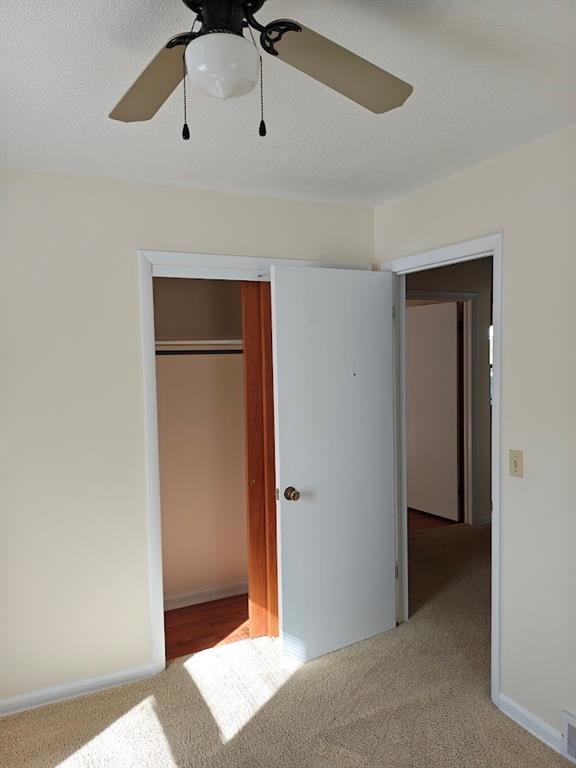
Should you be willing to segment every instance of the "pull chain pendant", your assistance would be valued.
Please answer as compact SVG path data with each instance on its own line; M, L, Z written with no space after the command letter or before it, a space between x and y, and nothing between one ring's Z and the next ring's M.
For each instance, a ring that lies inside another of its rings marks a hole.
M182 130L182 139L186 141L190 140L190 132L189 127L187 123L187 102L186 79L187 73L185 60L183 56L183 95L184 117L184 122Z
M259 126L259 137L265 137L267 133L266 124L264 118L264 102L263 79L263 65L262 58L260 55L260 102L261 120Z
M261 118L259 126L259 137L265 137L267 133L266 124L264 118L264 105L263 76L263 63L262 56L259 54L259 64L260 86L260 112ZM251 27L247 26L254 46L258 52L259 52Z

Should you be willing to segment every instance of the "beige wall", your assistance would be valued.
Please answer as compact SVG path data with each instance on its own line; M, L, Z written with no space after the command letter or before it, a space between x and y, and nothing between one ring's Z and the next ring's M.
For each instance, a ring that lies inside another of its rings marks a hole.
M502 438L502 627L501 692L558 729L563 707L576 711L576 560L575 553L576 527L574 472L576 465L576 302L576 127L572 127L377 208L375 221L376 253L378 262L499 231L504 232L503 259ZM521 480L507 476L507 452L511 447L525 450L525 477Z
M406 279L407 292L417 290L446 291L476 294L472 316L472 421L472 519L476 524L489 522L491 511L491 445L490 373L489 356L489 329L492 318L492 259L486 258L410 274Z
M240 354L222 355L162 356L156 357L162 524L162 552L164 597L168 607L178 607L198 601L198 593L247 584L247 567L243 360Z
M363 207L243 196L98 180L12 172L2 174L1 206L2 294L0 302L3 363L1 474L3 478L0 592L0 699L145 665L151 661L147 576L143 382L141 361L137 248L325 260L337 263L370 263L373 253L373 210Z
M237 340L242 338L240 283L235 281L219 280L164 278L154 278L154 308L155 336L157 340Z
M247 573L244 382L242 355L229 354L157 355L156 365L162 527L162 559L165 608L180 607L224 595L223 590L246 591ZM241 282L222 280L153 278L155 336L157 341L192 340L242 340Z
M406 439L407 503L410 508L458 521L459 512L458 475L458 307L456 301L416 306L407 306L405 336L406 342Z

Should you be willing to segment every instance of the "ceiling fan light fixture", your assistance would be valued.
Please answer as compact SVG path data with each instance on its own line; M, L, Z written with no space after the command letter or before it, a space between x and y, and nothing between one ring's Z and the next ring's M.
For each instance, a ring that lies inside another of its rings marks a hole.
M200 35L186 46L185 57L188 81L194 86L206 94L223 99L245 95L254 89L259 77L259 53L253 44L240 35L219 32Z
M183 80L206 94L223 99L248 94L261 79L261 51L282 61L374 113L381 114L402 106L413 92L411 85L322 35L290 19L277 19L266 24L260 23L254 16L268 0L182 0L197 17L189 31L172 36L109 114L112 119L124 122L138 122L151 119ZM258 33L261 50L257 46L252 30ZM265 135L265 123L261 120L260 135ZM245 28L249 31L251 42L243 36ZM197 22L201 27L195 32Z

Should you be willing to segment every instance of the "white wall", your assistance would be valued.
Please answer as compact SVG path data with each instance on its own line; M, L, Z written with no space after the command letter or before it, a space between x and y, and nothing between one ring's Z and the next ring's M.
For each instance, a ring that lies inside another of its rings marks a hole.
M137 248L325 260L338 263L369 263L373 255L373 210L364 207L244 196L60 176L9 172L2 175L1 203L2 273L0 302L3 364L1 475L3 479L0 590L0 699L146 665L152 660L148 599L143 382L141 358Z
M417 306L406 306L406 438L407 470L407 499L408 507L456 521L459 517L458 472L459 453L458 436L458 309L456 301Z
M576 198L576 127L571 127L377 208L375 221L376 253L378 262L503 230L503 248L502 479L501 692L558 730L563 707L576 711L576 529L574 469L576 465ZM521 480L507 475L507 452L511 447L525 450L525 477Z

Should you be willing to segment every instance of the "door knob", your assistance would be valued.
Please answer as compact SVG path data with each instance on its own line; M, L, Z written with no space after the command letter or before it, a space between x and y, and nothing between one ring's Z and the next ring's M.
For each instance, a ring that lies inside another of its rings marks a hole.
M295 488L290 486L285 489L284 494L284 499L291 501L298 501L301 495L299 491Z

